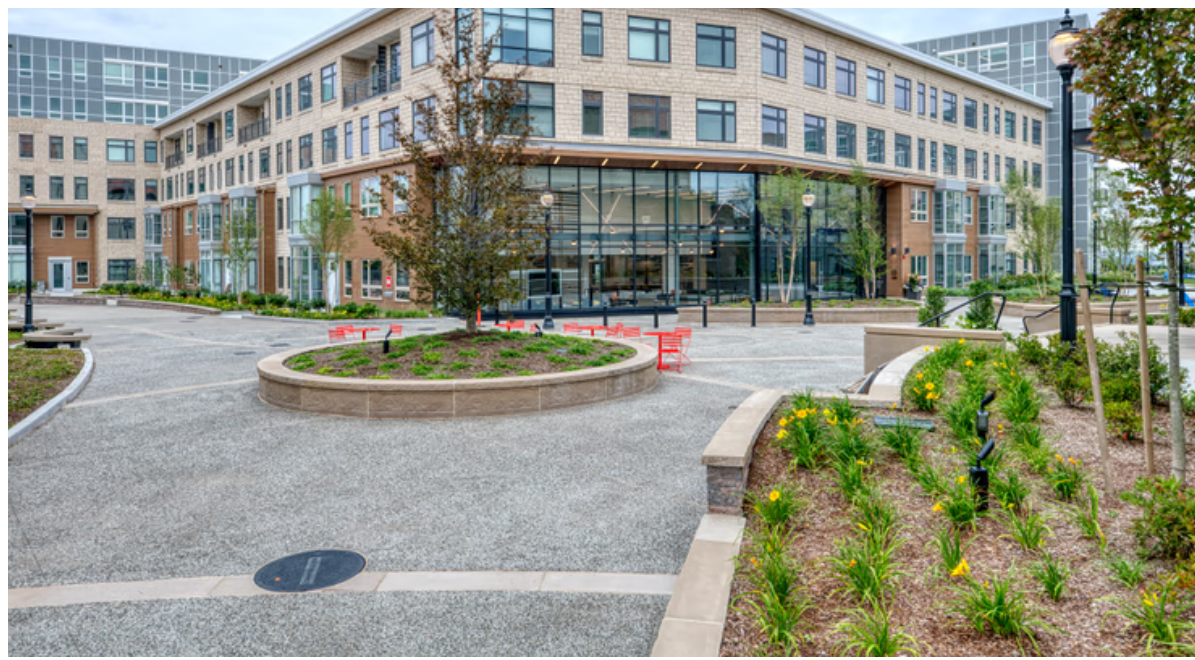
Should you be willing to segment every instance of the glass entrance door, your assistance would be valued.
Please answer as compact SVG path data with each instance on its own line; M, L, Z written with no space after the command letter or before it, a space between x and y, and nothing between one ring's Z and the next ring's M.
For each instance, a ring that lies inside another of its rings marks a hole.
M50 289L52 293L70 293L72 288L71 283L71 259L52 259L49 261L50 273Z

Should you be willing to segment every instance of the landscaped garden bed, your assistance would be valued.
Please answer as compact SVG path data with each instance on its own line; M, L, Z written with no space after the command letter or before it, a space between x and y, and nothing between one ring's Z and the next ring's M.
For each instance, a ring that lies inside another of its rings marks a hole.
M1055 366L1050 346L1016 352L1000 345L973 345L965 341L948 343L929 353L905 384L904 409L874 413L901 421L895 428L877 428L872 414L854 409L845 401L819 402L800 394L779 409L756 443L745 508L748 523L723 640L722 655L881 655L908 654L978 656L1192 654L1195 529L1195 492L1167 480L1146 480L1142 446L1127 431L1110 441L1113 498L1104 495L1093 411L1084 405L1080 364L1067 374ZM990 390L997 392L989 428L997 449L984 464L991 472L991 511L978 515L968 472L979 448L975 421L980 399ZM1156 449L1158 473L1169 474L1170 446L1162 439ZM1100 361L1126 372L1114 347L1104 345ZM1134 371L1111 379L1117 388L1137 376ZM932 433L914 429L914 421L935 423Z
M586 338L549 335L538 338L531 334L490 332L478 334L457 331L445 334L414 336L391 342L389 354L383 354L382 344L377 342L331 347L291 357L284 363L287 368L304 373L346 378L361 378L385 380L438 380L498 378L514 376L531 376L613 365L635 355L635 350L619 344Z
M10 428L24 419L64 390L79 373L85 362L85 356L81 351L67 350L29 350L21 348L8 351L8 424Z

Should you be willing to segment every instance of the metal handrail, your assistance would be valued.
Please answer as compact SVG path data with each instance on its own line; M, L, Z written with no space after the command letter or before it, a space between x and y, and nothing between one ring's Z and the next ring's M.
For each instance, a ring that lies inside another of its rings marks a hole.
M198 143L197 148L199 158L203 158L210 155L220 152L222 148L222 143L220 138L213 138Z
M1033 316L1031 316L1022 318L1022 322L1024 330L1024 334L1031 334L1029 331L1027 321L1031 319L1037 319L1046 316L1061 309L1061 303L1041 313Z
M238 131L238 144L242 144L248 142L270 135L270 121L267 117L260 120L243 126Z
M1005 294L1001 292L987 292L966 301L919 325L918 327L926 327L933 323L937 327L941 328L941 319L945 318L952 314L956 311L965 307L980 299L998 296L1001 298L1001 304L993 324L993 329L998 330L1003 311L1007 301Z
M397 70L384 70L365 78L344 86L342 90L343 107L349 107L389 92L401 90L401 78L397 76Z
M165 157L165 168L168 170L181 166L184 161L184 154L180 151L179 153L169 154Z

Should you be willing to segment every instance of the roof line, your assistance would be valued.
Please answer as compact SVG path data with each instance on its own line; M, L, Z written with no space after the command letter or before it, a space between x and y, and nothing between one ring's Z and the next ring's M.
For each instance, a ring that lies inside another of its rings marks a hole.
M1028 26L1034 26L1043 23L1052 23L1057 25L1061 19L1055 18L1000 26L995 28L983 28L972 31L943 35L910 41L905 44L910 47L917 45L926 44L933 41L938 41L963 36L979 35L977 33L995 30L999 30L1021 28ZM1076 19L1077 24L1079 18L1087 18L1090 26L1089 14L1083 13L1081 14L1072 14L1072 18Z
M1048 110L1054 108L1052 103L1016 88L947 63L908 47L876 35L860 30L840 21L806 9L772 8L771 11L812 24L823 29L918 63L940 72L992 90Z
M209 52L203 52L129 44L130 43L120 44L108 42L50 36L42 36L30 34L8 33L9 38L20 37L35 39L41 39L80 44L90 44L120 48L129 48L158 51L168 53L188 54L219 58L249 60L260 65L268 60L239 55L218 54Z

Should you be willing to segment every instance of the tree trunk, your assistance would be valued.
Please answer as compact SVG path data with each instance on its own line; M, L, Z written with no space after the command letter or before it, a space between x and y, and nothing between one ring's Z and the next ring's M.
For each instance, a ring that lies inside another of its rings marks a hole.
M1171 286L1169 290L1168 319L1168 342L1172 460L1172 474L1181 484L1185 478L1186 449L1182 403L1182 389L1181 366L1179 350L1179 320L1180 304L1176 246L1172 243L1167 251L1167 263Z

